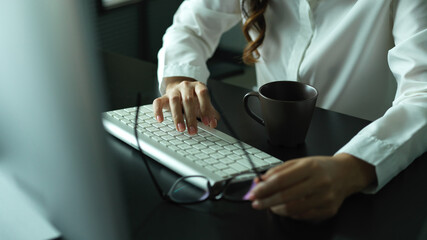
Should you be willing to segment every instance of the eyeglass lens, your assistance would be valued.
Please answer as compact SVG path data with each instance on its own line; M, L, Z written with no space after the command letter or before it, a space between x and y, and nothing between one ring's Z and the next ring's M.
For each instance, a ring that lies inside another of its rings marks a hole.
M170 199L178 203L192 203L204 201L212 195L216 196L220 196L222 198L233 201L247 201L249 192L254 186L253 177L254 179L254 174L250 173L240 175L234 178L222 186L219 186L219 191L211 192L214 188L210 187L208 179L202 176L192 176L180 178L172 187L168 193Z

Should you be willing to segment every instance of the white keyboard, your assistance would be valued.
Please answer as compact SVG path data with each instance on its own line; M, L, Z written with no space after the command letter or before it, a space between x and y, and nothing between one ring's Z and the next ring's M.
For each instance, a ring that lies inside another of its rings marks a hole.
M202 175L207 177L213 185L240 174L251 172L251 166L244 152L236 139L224 133L212 128L205 126L199 122L198 125L198 133L195 135L190 135L186 132L182 133L177 131L173 122L170 112L164 111L164 122L158 123L154 118L152 105L145 105L140 107L138 125L139 139L140 145L144 153L175 172L183 176L194 175ZM137 149L137 146L134 134L134 124L136 111L136 107L106 112L103 115L103 120L104 126L109 133L128 144ZM255 165L258 170L263 171L281 163L282 161L243 142L241 144L244 148Z

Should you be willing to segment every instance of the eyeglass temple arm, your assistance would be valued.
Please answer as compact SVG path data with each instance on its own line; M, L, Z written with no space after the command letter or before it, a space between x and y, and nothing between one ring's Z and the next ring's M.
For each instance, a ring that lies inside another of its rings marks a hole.
M137 95L137 103L136 108L137 106L136 113L134 127L134 134L136 138L137 145L140 156L143 160L145 164L151 178L154 184L156 189L160 195L163 199L167 200L169 199L167 195L161 188L159 184L155 178L147 161L140 145L139 140L138 134L137 127L138 120L140 107L141 103L141 96L139 92Z
M226 127L229 131L233 138L234 136L235 140L236 138L239 145L242 149L246 158L251 166L252 169L255 173L259 181L262 181L261 174L256 168L253 162L247 152L245 147L243 145L241 140L239 139L225 116L220 113L222 113L221 109L219 105L216 101L214 97L209 88L208 87L208 92L211 97L213 105L218 111Z

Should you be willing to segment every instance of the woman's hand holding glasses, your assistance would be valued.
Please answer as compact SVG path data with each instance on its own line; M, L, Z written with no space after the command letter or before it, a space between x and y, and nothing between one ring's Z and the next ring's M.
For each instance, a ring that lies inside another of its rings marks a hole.
M252 206L256 209L269 209L273 212L280 215L303 220L322 220L327 219L335 215L342 204L345 198L367 187L375 181L375 171L373 166L358 159L348 154L339 154L332 157L324 156L302 158L288 161L280 165L269 170L262 176L263 182L258 184L251 192L249 198L253 201Z

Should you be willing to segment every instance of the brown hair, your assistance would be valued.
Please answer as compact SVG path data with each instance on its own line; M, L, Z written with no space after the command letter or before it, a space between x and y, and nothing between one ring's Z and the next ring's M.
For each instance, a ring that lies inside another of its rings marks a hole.
M260 55L257 49L262 44L265 37L266 28L266 24L264 14L268 4L268 0L249 0L249 4L246 4L247 0L242 0L242 7L243 13L246 19L242 27L243 33L248 43L243 51L242 59L245 64L253 64L257 62ZM251 30L255 30L259 34L255 40L250 37L249 32ZM249 9L245 9L246 6Z

